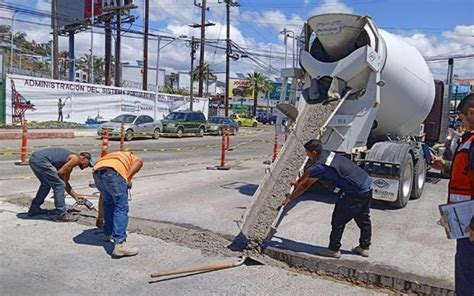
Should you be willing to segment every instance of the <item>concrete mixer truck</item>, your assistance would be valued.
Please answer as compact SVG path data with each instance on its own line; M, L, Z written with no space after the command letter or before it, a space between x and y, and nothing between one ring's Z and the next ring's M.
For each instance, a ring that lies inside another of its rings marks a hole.
M337 106L320 130L320 138L326 149L343 153L351 157L373 177L374 198L392 203L399 208L405 207L410 198L416 199L421 197L426 179L428 153L424 144L426 133L425 128L429 129L431 140L442 140L444 132L447 128L448 117L447 102L443 100L443 83L438 83L435 88L435 81L423 57L415 47L409 45L400 38L385 31L378 29L369 17L345 14L325 14L312 17L305 23L302 34L302 46L300 50L300 65L303 71L305 88L300 108L305 108L305 104L316 104L332 98L339 99Z
M299 76L304 82L301 99L293 104L280 104L276 107L290 120L288 139L265 175L242 219L241 232L234 241L234 247L256 247L273 234L271 224L278 220L278 209L287 192L291 191L290 184L302 172L308 161L303 145L308 139L319 138L326 149L338 152L356 162L373 177L373 198L392 203L397 208L404 208L410 199L421 198L426 179L427 161L431 154L424 142L428 139L433 142L445 141L448 122L448 102L443 99L443 83L435 82L422 56L414 47L407 44L401 39L389 33L378 29L369 17L345 14L324 14L309 18L304 26L300 42L299 60L302 71ZM289 70L297 74L296 69L283 69L283 94Z

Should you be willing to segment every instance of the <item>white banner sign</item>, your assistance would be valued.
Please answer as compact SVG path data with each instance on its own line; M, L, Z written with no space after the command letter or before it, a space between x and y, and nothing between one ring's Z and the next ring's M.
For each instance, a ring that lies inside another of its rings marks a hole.
M172 111L189 109L189 97L128 89L74 82L53 80L26 76L8 75L6 81L6 124L18 123L22 116L29 121L53 121L60 120L85 124L87 119L96 118L106 121L111 119L122 113L133 114L144 114L154 117L157 121ZM208 113L209 101L205 98L194 98L193 110L203 112L207 119Z

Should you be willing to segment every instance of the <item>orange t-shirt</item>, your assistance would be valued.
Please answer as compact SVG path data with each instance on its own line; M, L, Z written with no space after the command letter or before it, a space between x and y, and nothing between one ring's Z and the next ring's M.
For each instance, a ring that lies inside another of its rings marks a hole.
M134 162L140 159L131 152L112 152L101 158L97 161L93 168L93 172L101 168L108 167L113 169L125 179L125 181L128 181L129 173L131 167Z

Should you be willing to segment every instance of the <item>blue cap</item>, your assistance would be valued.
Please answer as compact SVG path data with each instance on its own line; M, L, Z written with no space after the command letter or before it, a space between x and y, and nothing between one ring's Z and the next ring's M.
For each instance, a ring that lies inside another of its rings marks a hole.
M95 160L89 152L83 152L79 154L83 157L84 157L89 160L89 167L93 167L95 164Z

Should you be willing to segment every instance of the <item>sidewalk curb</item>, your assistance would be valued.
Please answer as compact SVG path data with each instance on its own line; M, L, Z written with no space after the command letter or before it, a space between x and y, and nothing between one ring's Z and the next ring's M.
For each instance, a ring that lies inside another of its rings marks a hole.
M318 274L341 278L350 282L360 282L391 289L406 293L414 293L427 295L454 296L455 294L453 284L442 279L426 277L400 271L390 267L391 266L374 265L369 262L358 262L342 259L328 259L276 248L274 247L268 247L263 250L263 253L275 259L286 263L292 267L305 269Z
M27 138L30 139L40 139L61 138L74 138L76 133L72 132L28 132L27 134ZM22 137L22 133L20 132L0 132L0 140L8 140L21 139Z

